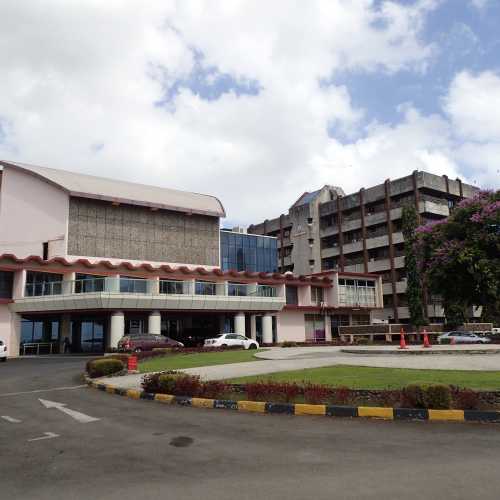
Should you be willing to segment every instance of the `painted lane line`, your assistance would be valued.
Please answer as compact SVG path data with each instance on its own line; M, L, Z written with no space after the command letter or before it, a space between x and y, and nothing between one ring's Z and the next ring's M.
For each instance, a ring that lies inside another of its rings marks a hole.
M2 415L0 417L8 422L13 423L21 423L22 421L18 419L8 416Z
M55 402L42 399L39 398L40 403L46 408L51 409L49 408L54 408L71 417L81 423L88 423L100 420L99 418L92 417L83 413L73 410L66 408L66 404L62 403Z
M70 386L58 387L46 389L41 389L29 391L16 392L0 394L0 397L15 396L19 395L32 394L47 392L67 390L71 390L89 387L85 383L84 385Z
M31 442L49 439L60 437L58 434L50 432L44 432L44 436L30 439L26 440L29 442Z

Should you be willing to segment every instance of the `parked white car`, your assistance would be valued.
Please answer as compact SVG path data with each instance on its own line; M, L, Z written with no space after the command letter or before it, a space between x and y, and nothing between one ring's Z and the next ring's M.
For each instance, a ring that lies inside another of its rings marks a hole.
M225 334L221 334L214 338L204 340L204 347L234 347L232 346L242 347L246 349L256 349L260 347L257 341L248 338L242 335L233 333L227 333Z
M7 360L7 347L3 341L1 339L0 342L0 362L6 362Z

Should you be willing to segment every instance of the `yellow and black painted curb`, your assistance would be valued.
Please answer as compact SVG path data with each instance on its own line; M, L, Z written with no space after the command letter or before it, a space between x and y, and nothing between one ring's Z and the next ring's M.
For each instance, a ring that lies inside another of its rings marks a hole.
M86 379L88 385L99 390L109 393L136 399L148 400L166 404L174 404L199 408L224 409L266 414L311 415L333 417L364 417L391 420L444 421L467 422L500 423L500 412L494 411L414 409L383 407L352 407L348 406L280 403L245 401L222 400L149 393L133 389L126 389Z

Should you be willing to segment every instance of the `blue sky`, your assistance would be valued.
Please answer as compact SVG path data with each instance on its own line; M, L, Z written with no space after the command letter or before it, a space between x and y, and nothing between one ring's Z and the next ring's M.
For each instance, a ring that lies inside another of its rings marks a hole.
M222 200L228 214L227 225L255 223L286 211L301 193L329 184L340 186L348 193L418 169L460 178L482 187L498 187L500 175L500 0L276 0L270 3L263 0L153 0L139 6L134 1L64 3L48 0L42 4L5 0L0 3L0 17L5 20L0 43L0 158L210 194Z

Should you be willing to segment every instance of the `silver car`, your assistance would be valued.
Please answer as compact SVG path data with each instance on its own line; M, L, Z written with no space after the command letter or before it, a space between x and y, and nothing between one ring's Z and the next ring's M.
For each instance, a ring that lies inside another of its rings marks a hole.
M442 334L438 338L438 343L445 343L447 344L453 342L457 344L475 344L477 343L486 344L491 342L490 338L482 337L472 332L453 331Z

